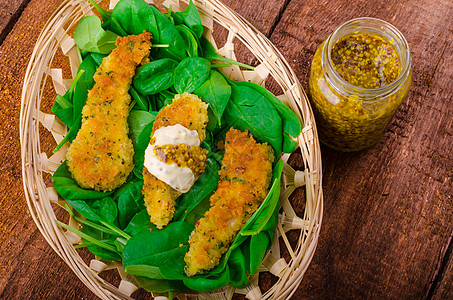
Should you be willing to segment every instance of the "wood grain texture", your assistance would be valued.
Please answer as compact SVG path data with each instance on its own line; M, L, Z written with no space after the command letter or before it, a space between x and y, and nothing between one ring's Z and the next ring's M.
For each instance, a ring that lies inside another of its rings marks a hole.
M431 136L437 144L439 142L442 147L433 152L429 152L428 155L433 157L435 161L437 171L432 178L442 183L450 186L450 188L444 196L447 205L453 206L453 191L452 187L453 175L453 167L452 163L453 157L451 148L453 145L452 141L453 131L453 110L452 105L453 97L452 89L453 71L451 65L453 57L452 41L450 41L445 49L444 53L437 66L436 73L431 82L432 92L427 93L429 98L436 98L447 91L449 97L443 99L449 104L450 108L446 111L442 106L436 105L434 109L436 109L438 114L442 115L442 121L437 124L436 132L435 136ZM435 279L431 293L433 299L453 299L453 226L450 222L449 227L450 235L446 244L444 244L441 250L437 268L437 272L433 275ZM444 160L449 160L450 164L442 165ZM443 88L435 88L439 86L443 86ZM450 34L453 32L450 28ZM447 139L447 143L443 142Z
M311 60L316 47L336 28L344 22L355 17L372 16L391 22L402 31L410 44L413 61L413 84L408 98L398 110L383 139L374 148L356 153L341 153L322 147L325 208L319 244L314 259L293 299L368 298L422 299L426 296L435 299L453 299L453 256L450 248L453 225L453 71L452 63L453 3L446 0L378 1L224 0L226 4L240 13L273 41L291 64L306 88ZM0 118L0 299L92 299L96 298L80 281L45 242L29 215L22 187L18 125L22 82L33 46L45 22L58 5L59 0L0 1L0 32L8 33L0 46ZM6 28L8 13L20 12L10 28ZM138 299L149 299L150 295L142 291L134 294ZM49 152L53 146L49 138L44 146ZM240 54L245 61L252 60L245 51ZM82 256L88 260L88 254Z
M22 13L27 4L28 4L29 0L0 0L0 45L6 37L11 29L14 25Z
M355 17L368 16L376 17L389 21L401 30L408 40L412 51L414 80L408 99L398 110L385 136L378 145L368 150L355 153L341 153L322 147L323 183L325 206L320 242L312 264L296 294L296 298L320 299L341 298L381 298L420 299L426 296L441 256L442 250L447 244L453 224L452 188L453 152L451 148L453 144L452 126L453 114L451 82L453 69L445 63L451 60L451 40L446 39L444 32L452 32L452 3L447 1L386 1L384 5L368 1L291 1L271 38L293 66L306 89L310 63L317 46L334 30L344 22Z

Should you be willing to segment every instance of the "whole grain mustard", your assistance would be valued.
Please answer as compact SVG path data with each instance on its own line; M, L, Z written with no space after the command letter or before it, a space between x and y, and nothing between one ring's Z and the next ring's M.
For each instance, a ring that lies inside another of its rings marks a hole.
M411 82L410 57L406 41L393 26L380 20L369 18L361 18L345 23L320 45L315 53L311 68L309 83L309 94L317 124L320 141L331 148L342 151L355 151L367 148L377 143L382 137L388 124L399 106L407 96Z
M355 86L368 89L373 89L383 87L391 83L396 80L401 71L400 60L399 55L392 44L385 38L379 35L366 33L358 33L343 37L335 44L331 52L331 57L335 69L341 77L349 83Z

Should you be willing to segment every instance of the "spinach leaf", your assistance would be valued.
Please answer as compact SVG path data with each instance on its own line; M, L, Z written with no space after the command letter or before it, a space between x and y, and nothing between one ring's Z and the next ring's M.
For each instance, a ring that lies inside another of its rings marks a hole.
M176 93L172 91L167 90L159 92L160 102L159 110L167 105L172 103Z
M133 110L129 113L128 120L129 128L131 139L132 140L134 144L136 144L139 136L142 131L148 124L153 123L156 117L157 113L155 112L150 112L152 113L142 110Z
M134 167L133 171L136 177L143 179L144 157L145 151L148 146L149 142L151 138L151 134L153 126L153 122L145 126L139 135L136 141L134 149L135 148L133 162L134 160Z
M176 28L185 41L186 43L186 52L189 57L197 57L198 55L198 41L195 35L189 28L184 25L176 25Z
M90 54L85 58L79 66L77 73L82 72L80 79L77 81L74 93L73 105L78 107L75 113L81 112L82 109L85 104L87 95L89 90L93 88L95 82L93 77L95 73L97 68L97 64L94 58L99 56ZM77 87L82 96L79 97L83 97L86 99L78 99L76 94L77 92Z
M282 137L283 137L282 151L286 153L291 153L296 149L298 145L288 134L284 132Z
M97 10L101 17L104 22L109 21L111 17L111 12L103 9L96 3L92 0L88 0L95 8Z
M113 19L129 34L137 35L142 33L146 30L152 34L153 40L158 41L160 40L160 31L157 25L157 21L154 12L149 4L142 0L122 0L117 3L112 12L111 17ZM120 30L116 24L112 22L111 27L116 32L120 32Z
M142 0L122 0L117 4L112 12L112 17L115 21L112 26L116 32L120 32L118 25L129 34L140 34L145 30L152 33L153 39L153 43L168 44L170 47L162 48L153 48L152 53L153 57L165 57L174 59L179 61L186 57L185 48L185 42L172 22L167 19L157 8L148 4Z
M63 122L69 127L70 129L74 120L74 115L73 102L74 92L76 85L82 76L85 71L84 69L79 67L79 69L76 76L72 82L70 86L66 92L63 96L58 94L55 99L55 102L51 109L54 114ZM56 149L59 149L58 145Z
M176 91L180 94L186 92L191 93L201 86L209 76L210 72L210 62L205 59L197 57L189 57L182 60L176 68L174 72L174 84Z
M100 192L81 188L72 177L65 160L58 168L55 172L52 178L53 185L56 191L66 200L88 199L87 200L103 198L113 193L113 191L107 192Z
M86 51L99 53L104 54L108 54L116 47L115 43L118 35L113 32L108 30L104 30L101 26L101 22L99 18L95 16L86 16L79 21L79 22L74 33L74 40L78 48L82 49Z
M158 94L152 95L148 95L148 97L150 100L150 110L157 113L160 109L163 102L162 100L161 102L161 95L159 92Z
M128 182L122 186L118 189L114 196L118 200L118 204L119 222L120 228L125 228L130 222L133 217L144 208L143 195L142 196L143 181L139 180L133 180Z
M174 290L183 291L187 289L182 282L183 281L169 280L159 280L151 279L140 276L136 276L136 280L139 285L140 286L146 290L150 292L162 293Z
M240 81L238 82L233 82L233 84L240 86L246 86L254 89L261 94L272 103L281 118L282 122L282 128L284 133L283 138L283 151L287 153L292 153L297 146L297 143L292 140L289 136L296 137L300 134L301 130L301 121L291 109L284 104L273 94L265 88L253 82ZM232 80L229 81L232 83Z
M199 42L202 49L203 57L208 60L211 61L220 61L232 64L237 65L244 68L253 70L255 68L246 64L240 63L234 60L229 59L221 56L216 52L212 44L205 37L201 36L199 39Z
M243 130L247 129L258 139L262 142L268 142L274 149L276 158L280 156L282 148L282 126L281 119L274 107L262 94L251 88L246 86L232 86L232 95L225 111L225 118L229 125L235 128Z
M121 259L121 257L118 252L111 251L86 241L88 250L97 256L103 259L111 261L115 261ZM89 226L83 226L82 232L96 239L108 244L114 245L115 239L116 241L116 236L111 235L101 231L95 229Z
M118 215L118 209L115 201L110 197L106 197L104 198L95 200L95 201L90 202L91 209L100 217L102 221L113 224L116 219Z
M73 108L72 116L73 120L70 124L69 130L62 141L57 146L54 150L54 152L58 151L67 141L72 141L76 137L77 133L81 126L82 109L86 102L87 98L88 92L94 85L94 81L93 76L96 70L96 64L90 54L81 63L78 69L76 78L74 79L75 83L74 88L70 88L64 97L68 102L72 102L72 110ZM68 120L71 114L67 109L62 113L68 122ZM58 110L57 106L54 110ZM69 123L65 123L69 126Z
M301 130L301 124L300 120L296 115L289 107L284 104L273 94L265 88L257 84L252 82L243 81L241 82L236 82L237 85L246 86L250 87L261 93L267 99L272 103L281 117L283 122L283 130L288 134L294 137L296 137L300 134Z
M94 53L94 52L89 54L95 63L96 65L96 69L100 66L103 60L107 55L98 53Z
M84 200L66 200L66 202L79 212L82 216L91 221L98 222L104 221L108 223L113 224L118 214L118 210L115 201L110 197L108 196L103 198L94 200L89 203Z
M211 107L208 107L208 123L206 127L207 130L213 132L213 133L217 131L221 126L220 126L216 117ZM222 117L221 120L223 119Z
M158 93L153 95L149 95L151 107L152 107L153 112L156 112L156 114L164 107L167 105L172 103L175 95L175 92L171 91L169 89L161 91Z
M188 237L195 227L183 221L169 223L168 226L161 230L154 230L151 232L143 232L132 237L128 242L123 253L123 265L126 267L130 265L147 265L159 267L160 273L164 278L171 279L180 279L185 278L184 271L185 262L183 257L188 250Z
M66 97L58 94L57 95L55 99L57 105L58 104L61 109L72 109L72 99L70 100L66 99ZM68 91L65 93L68 94Z
M188 192L183 194L177 199L177 203L174 215L174 221L183 220L193 225L200 219L205 212L209 209L210 205L209 198L217 187L220 177L218 173L221 166L217 161L209 157L206 163L206 167L205 172L201 175Z
M88 220L93 221L101 221L102 219L97 213L97 212L92 209L85 200L71 200L67 199L66 202Z
M156 57L162 58L167 57L172 58L179 61L186 57L187 57L185 49L185 42L183 38L178 31L173 23L168 20L155 6L150 6L156 16L157 24L159 29L161 33L158 42L161 44L167 44L171 46L164 48L157 48L157 53Z
M133 217L127 226L124 230L124 231L132 236L134 236L142 232L147 231L151 231L156 230L156 226L152 223L150 221L150 217L146 210L147 209L143 209Z
M263 231L258 234L251 236L250 240L244 246L244 252L245 256L248 256L246 260L247 261L246 266L246 270L247 274L255 274L259 269L265 256L266 252L270 247L272 240L267 231Z
M208 158L213 156L209 154L217 150L217 145L214 144L214 139L212 131L206 130L206 136L201 145L202 148L208 150Z
M201 37L203 32L203 28L200 15L195 5L192 0L189 3L189 4L185 10L181 12L173 12L172 15L175 19L179 20L179 22L184 22L195 34L199 39Z
M125 267L125 272L132 275L136 276L140 276L148 278L152 278L157 280L161 280L166 278L161 275L159 267L148 265L129 265Z
M56 101L52 107L52 112L65 124L70 128L72 126L73 118L73 110L72 104L71 102L71 106L66 108L62 108L62 106L58 103L62 102L61 99L65 99L65 101L68 101L65 96L57 95L56 97ZM60 101L57 100L58 99L60 99Z
M144 111L148 111L149 109L149 102L148 98L144 95L143 95L134 89L133 86L130 86L130 90L129 91L133 100L135 101L138 106L138 108Z
M209 291L223 287L227 285L239 288L244 288L249 282L246 271L246 266L245 264L246 260L241 249L237 248L231 251L228 262L220 272L214 272L210 271L209 273L203 275L199 275L189 278L184 279L183 281L186 286L197 291Z
M122 253L124 250L125 244L126 246L127 241L120 237L118 237L118 239L117 237L113 243L115 247L116 245L116 250L117 252Z
M275 228L276 229L279 216L279 204L277 205L275 205L275 207L274 211L266 223L261 230L260 233L265 231L268 232L269 236L272 238L275 232ZM272 196L275 197L275 195Z
M73 125L71 125L70 129L67 133L63 139L57 146L53 151L54 153L58 151L67 141L71 141L76 137L77 133L81 126L81 115L79 115L75 120Z
M189 248L188 241L189 236L193 229L193 227L189 227L192 228L189 232L185 232L187 235L187 244L182 243L176 248L174 248L164 253L156 255L155 260L159 267L161 273L164 278L172 280L181 280L187 277L184 270L185 266L184 256L188 252ZM172 238L172 236L168 236L168 238Z
M172 59L166 58L156 60L141 66L136 70L136 74L133 79L133 84L137 91L144 95L149 95L156 94L169 88L174 84L174 69L178 66L178 62Z
M210 291L221 288L227 285L230 281L230 271L228 265L220 272L209 276L209 277L198 275L191 277L186 277L182 282L190 289L203 292L204 291Z
M211 70L209 76L206 81L203 82L201 86L197 88L193 93L197 95L204 101L209 104L209 109L211 109L220 127L221 123L221 119L230 98L231 94L231 87L219 72L215 70Z
M112 224L115 222L118 212L116 204L111 197L105 197L105 198L94 200L89 203L84 200L65 200L70 205L89 221L93 221L95 223L90 223L87 221L83 221L84 226L82 232L90 238L86 243L88 250L101 258L109 260L118 260L120 257L117 251L113 251L100 246L96 243L92 242L92 238L105 245L112 245L111 249L115 249L113 246L118 235L109 233L98 229L98 227L109 229L104 226L98 225L96 224L100 223L104 225L108 224ZM110 225L111 228L114 228L114 225ZM114 231L110 230L108 231L112 232Z
M230 276L230 280L228 284L230 286L238 288L244 288L249 282L246 271L245 258L240 248L236 248L231 254L228 261L228 264Z
M89 90L92 89L95 83L93 77L96 71L96 64L90 54L82 62L79 67L77 72L80 76L75 86L72 99L73 107L73 121L71 125L70 130L65 136L65 140L72 141L76 136L81 124L82 109L86 102Z
M89 89L85 89L85 88L78 84L77 84L75 89L74 92L73 106L74 112L74 123L72 124L76 125L78 123L75 123L76 119L80 117L81 117L83 108L85 106L88 94ZM82 80L83 79L79 80L82 81Z

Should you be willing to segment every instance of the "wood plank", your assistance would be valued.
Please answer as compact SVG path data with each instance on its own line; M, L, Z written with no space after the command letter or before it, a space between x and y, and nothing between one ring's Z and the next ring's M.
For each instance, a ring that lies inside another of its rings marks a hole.
M20 16L25 7L30 0L0 0L0 45L8 34L14 24Z
M451 196L453 190L451 173L444 170L453 170L452 130L453 108L451 101L453 94L451 87L452 69L446 62L453 60L452 53L446 50L452 47L444 33L452 31L453 6L450 1L388 1L379 3L367 1L291 1L271 38L295 69L303 85L307 87L309 68L316 47L335 29L344 22L355 17L366 16L376 17L389 21L402 31L411 46L414 80L408 99L398 110L385 136L379 144L371 149L355 153L341 153L322 147L323 160L325 209L319 244L313 262L295 295L294 299L365 298L423 298L427 293L438 264L440 252L446 245L453 226L453 210Z
M439 255L437 272L433 278L433 283L432 290L429 296L432 296L432 299L453 299L453 226L450 226L450 235L448 241L442 249ZM444 54L438 65L435 78L433 78L432 85L437 87L439 79L446 80L444 79L450 80L449 86L451 91L451 81L453 78L453 73L451 65L451 60L453 57L452 43L450 40L450 45L446 47ZM453 134L453 117L452 110L450 110L450 119L445 119L446 127L446 134L452 136ZM449 174L449 178L445 184L450 184L451 187L453 171L453 167L446 165L447 174ZM453 194L450 189L450 193L446 195L446 200L451 205L453 202ZM453 156L450 151L449 159L452 160ZM437 95L431 93L430 97L436 97ZM446 99L451 103L452 97ZM443 155L448 155L448 153L443 153Z

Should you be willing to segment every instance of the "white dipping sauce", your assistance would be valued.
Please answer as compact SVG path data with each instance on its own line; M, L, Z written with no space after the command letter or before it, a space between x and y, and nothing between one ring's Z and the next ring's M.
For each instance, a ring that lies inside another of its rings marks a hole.
M160 180L166 183L176 190L182 193L185 193L189 191L195 181L195 177L191 169L187 167L179 167L175 164L168 164L160 160L153 151L155 146L186 144L190 146L200 146L200 140L197 131L188 129L180 124L177 124L173 126L160 127L151 138L156 140L154 144L149 144L145 152L144 166L148 169L148 171Z

